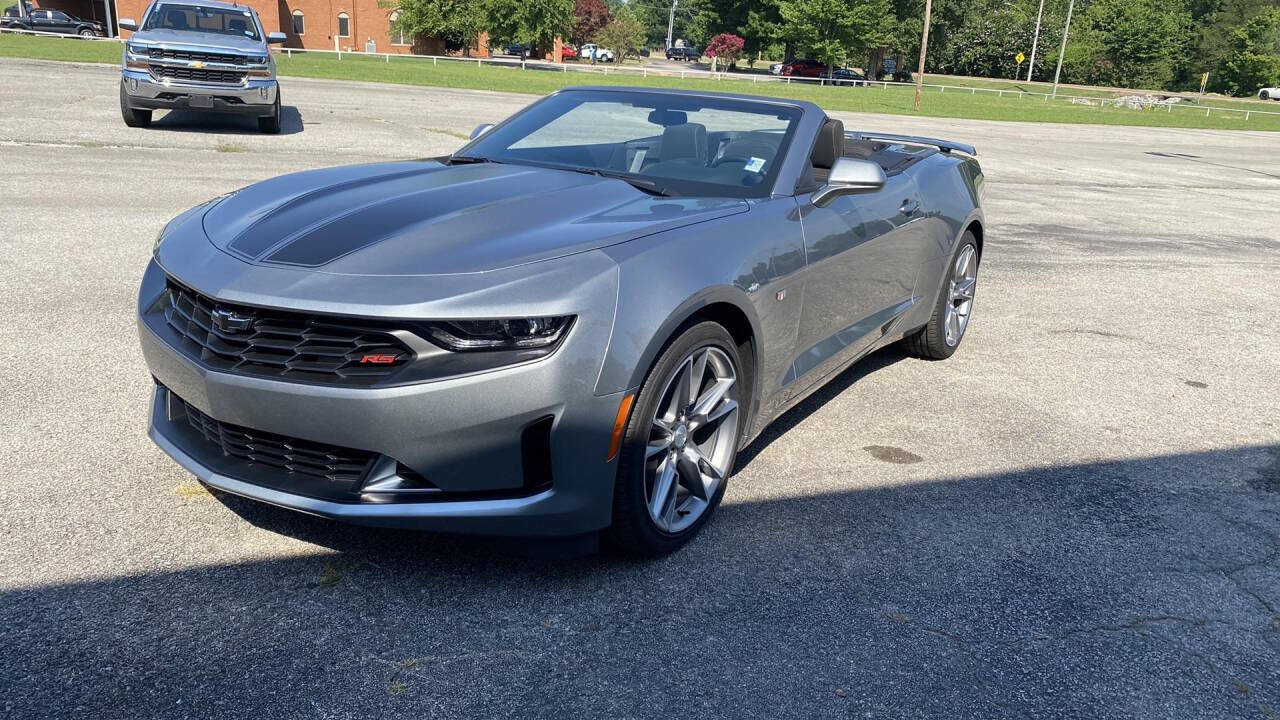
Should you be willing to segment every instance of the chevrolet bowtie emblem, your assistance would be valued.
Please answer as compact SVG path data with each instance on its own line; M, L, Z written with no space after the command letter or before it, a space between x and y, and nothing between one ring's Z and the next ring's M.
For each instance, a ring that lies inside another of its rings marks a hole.
M211 320L215 329L226 334L233 334L249 330L253 324L253 316L240 314L230 310L218 309L211 313Z
M200 61L194 61L189 64L194 69L200 69L205 67L205 63Z

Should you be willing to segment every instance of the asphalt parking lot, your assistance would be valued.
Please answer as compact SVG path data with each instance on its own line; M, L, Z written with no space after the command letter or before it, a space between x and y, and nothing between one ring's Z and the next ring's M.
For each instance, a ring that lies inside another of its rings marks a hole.
M937 135L977 145L987 176L988 231L974 319L961 352L937 364L882 350L795 409L741 455L722 510L690 547L659 561L633 564L610 556L536 560L484 541L346 527L206 492L144 437L151 382L136 346L133 293L160 226L182 209L258 179L309 167L441 154L459 145L472 126L506 116L531 98L492 93L285 79L285 134L259 136L248 121L168 116L146 131L123 127L112 67L0 60L0 485L0 716L17 718L960 717L1280 717L1280 152L1280 135L1257 133L1021 124L842 115L848 128Z

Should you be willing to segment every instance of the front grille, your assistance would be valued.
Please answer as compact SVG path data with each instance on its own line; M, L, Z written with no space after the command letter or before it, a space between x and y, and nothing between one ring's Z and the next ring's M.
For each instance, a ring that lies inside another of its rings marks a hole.
M232 85L242 84L246 77L246 72L223 70L197 69L184 67L164 65L151 65L151 73L155 78Z
M190 425L208 442L219 449L224 456L236 458L250 466L260 465L344 484L353 484L362 480L375 455L370 452L318 443L255 430L217 421L169 391L172 412L180 409L185 415Z
M178 336L176 344L207 366L215 369L272 378L340 385L372 385L396 373L414 357L413 352L387 329L365 320L261 309L219 302L169 280L164 305L165 322ZM214 313L219 315L220 327L215 324Z
M181 61L215 63L238 65L245 65L249 62L247 56L234 54L199 52L192 52L153 47L149 49L149 58L155 60L177 60Z

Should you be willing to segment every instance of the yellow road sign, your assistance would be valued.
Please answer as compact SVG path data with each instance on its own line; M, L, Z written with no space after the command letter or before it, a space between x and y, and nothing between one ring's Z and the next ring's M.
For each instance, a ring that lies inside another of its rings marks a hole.
M1025 61L1026 57L1023 52L1019 52L1016 56L1016 60L1019 65Z

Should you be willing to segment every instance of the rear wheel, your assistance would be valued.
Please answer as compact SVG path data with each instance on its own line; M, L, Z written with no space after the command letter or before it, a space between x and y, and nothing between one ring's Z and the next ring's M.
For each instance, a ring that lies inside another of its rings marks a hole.
M278 134L281 129L281 107L279 90L277 88L276 99L273 108L273 114L269 116L258 117L258 125L260 132L272 134Z
M123 119L126 126L133 128L144 128L150 126L152 119L152 111L148 110L142 110L130 108L126 92L122 84L120 91L120 106Z
M912 354L925 359L946 359L954 353L962 340L973 310L979 261L976 240L972 232L966 231L953 255L939 292L930 321L916 333L904 339L904 347Z
M625 431L614 496L613 523L607 534L611 544L625 553L640 556L656 556L670 552L688 541L708 520L720 502L735 461L741 432L742 366L735 341L723 327L713 322L703 322L689 328L667 346L642 384Z

